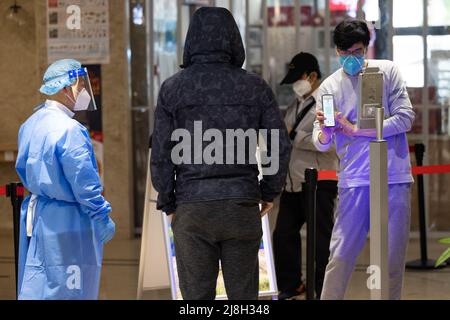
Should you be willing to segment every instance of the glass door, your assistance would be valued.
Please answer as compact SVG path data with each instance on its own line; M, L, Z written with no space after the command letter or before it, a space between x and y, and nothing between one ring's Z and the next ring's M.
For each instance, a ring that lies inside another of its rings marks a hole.
M450 34L449 30L450 20L450 0L393 0L393 25L394 33L393 40L394 60L399 67L407 86L416 115L416 120L409 136L409 144L424 143L426 148L424 164L443 164L450 163L450 124L449 119L450 97ZM446 187L450 182L450 178L447 174L425 176L425 183L428 223L428 227L433 230L448 230L450 224L445 217L447 213L446 209L450 204L450 192ZM416 197L417 191L413 189L413 214L417 213ZM417 219L413 216L412 223L413 228L417 227ZM405 14L404 7L408 7L408 14ZM415 163L414 154L411 161Z
M129 44L128 53L131 87L130 86L131 98L131 113L133 171L133 188L134 218L135 234L140 234L142 223L144 203L148 156L150 127L152 123L152 91L150 83L152 69L151 66L151 49L150 37L152 10L149 0L130 0L128 8L129 24Z
M449 116L450 104L450 0L427 0L427 11L426 58L425 62L426 66L426 79L425 83L427 90L427 105L429 124L426 132L428 144L428 160L430 164L446 164L450 163L450 120ZM448 208L450 205L450 191L447 187L450 183L450 174L437 174L429 176L428 184L429 208L429 220L428 227L432 230L437 230L448 231L450 227Z

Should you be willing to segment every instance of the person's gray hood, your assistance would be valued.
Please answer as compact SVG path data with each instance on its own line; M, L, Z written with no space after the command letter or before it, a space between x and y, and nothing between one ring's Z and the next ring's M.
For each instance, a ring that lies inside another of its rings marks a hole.
M182 68L186 68L191 65L197 63L204 63L227 62L237 67L242 67L245 60L245 52L241 36L237 25L231 13L226 8L208 7L202 7L194 13L187 33L184 51Z

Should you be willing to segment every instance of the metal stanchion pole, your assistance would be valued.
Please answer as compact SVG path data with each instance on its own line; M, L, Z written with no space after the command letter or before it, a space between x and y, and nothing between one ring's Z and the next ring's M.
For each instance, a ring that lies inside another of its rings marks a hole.
M427 232L425 204L424 182L424 178L422 174L417 176L418 186L418 193L419 215L420 244L420 249L421 255L420 259L408 262L406 265L407 268L414 269L420 269L424 270L429 269L435 269L435 260L428 259L427 246ZM419 167L423 166L423 161L425 150L425 145L421 143L419 144L415 144L415 152L416 162ZM442 268L446 266L446 263L442 263L438 268Z
M307 257L306 280L306 300L315 300L315 269L316 247L316 196L318 173L316 169L305 169L305 181L307 200Z
M376 284L371 288L371 300L385 300L389 299L388 241L388 186L387 163L387 141L383 140L384 107L376 108L376 120L377 140L370 142L370 262L371 266L378 277Z

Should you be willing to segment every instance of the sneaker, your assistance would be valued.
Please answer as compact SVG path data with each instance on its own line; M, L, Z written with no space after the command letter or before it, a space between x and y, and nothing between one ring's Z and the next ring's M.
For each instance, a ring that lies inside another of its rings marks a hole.
M279 293L278 298L280 300L304 300L305 298L306 288L303 282L298 288L294 289L296 290L281 292Z

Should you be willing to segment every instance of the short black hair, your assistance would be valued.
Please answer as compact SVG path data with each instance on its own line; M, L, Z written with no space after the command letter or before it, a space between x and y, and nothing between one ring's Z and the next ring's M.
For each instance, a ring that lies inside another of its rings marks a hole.
M342 50L346 50L351 47L356 43L361 42L367 47L370 41L370 32L366 23L363 21L355 19L346 19L338 24L335 29L333 38L334 42L338 49Z

